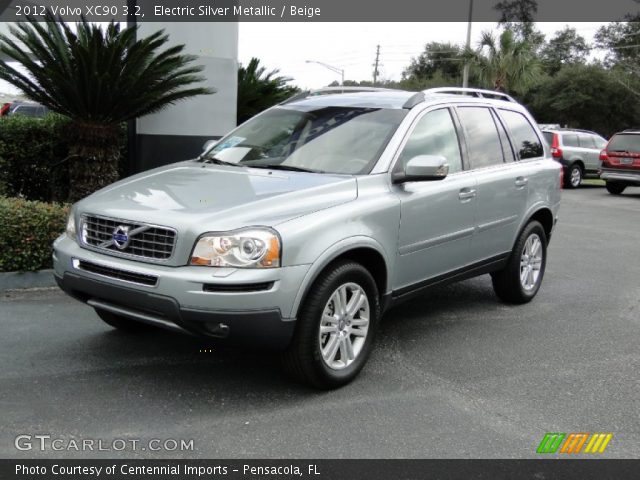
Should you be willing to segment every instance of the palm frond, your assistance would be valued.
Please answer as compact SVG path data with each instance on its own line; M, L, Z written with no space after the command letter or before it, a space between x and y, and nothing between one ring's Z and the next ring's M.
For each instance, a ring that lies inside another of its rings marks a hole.
M59 18L49 14L43 24L32 20L9 27L10 35L0 35L0 51L7 60L0 60L0 78L23 91L25 95L57 112L82 123L114 125L145 114L156 112L178 101L200 95L214 93L213 89L195 85L203 82L202 68L193 64L196 57L184 54L184 45L168 46L169 37L161 30L141 39L136 39L136 28L122 28L113 21L105 28L89 23L83 17L75 32ZM21 64L22 70L11 65L12 61Z

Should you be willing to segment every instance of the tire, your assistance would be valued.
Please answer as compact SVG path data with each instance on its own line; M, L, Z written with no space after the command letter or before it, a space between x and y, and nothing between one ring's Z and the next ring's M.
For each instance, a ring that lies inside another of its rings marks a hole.
M609 193L615 195L621 195L626 188L626 186L624 183L618 182L607 181L606 184L606 188Z
M352 261L342 261L329 266L314 283L300 308L293 340L283 355L283 363L285 370L297 380L310 386L320 389L334 389L347 384L355 378L363 367L367 360L372 348L381 313L379 293L375 282L369 271L361 265ZM342 303L348 305L357 295L359 299L364 295L364 301L359 302L360 308L353 311L352 315L341 315L336 312ZM321 325L326 332L321 333ZM347 345L351 345L350 352Z
M565 182L565 188L570 189L576 188L580 185L584 175L584 173L580 165L575 163L568 167L566 173L564 177Z
M95 311L100 318L103 321L110 326L121 331L132 333L141 333L153 330L153 326L140 322L103 310L96 308Z
M545 272L547 253L547 240L545 232L541 224L536 221L530 221L519 235L505 268L497 272L492 273L492 282L495 293L503 302L513 304L523 304L532 300L538 292ZM521 275L525 275L526 271L531 272L522 279ZM534 249L533 259L530 253Z

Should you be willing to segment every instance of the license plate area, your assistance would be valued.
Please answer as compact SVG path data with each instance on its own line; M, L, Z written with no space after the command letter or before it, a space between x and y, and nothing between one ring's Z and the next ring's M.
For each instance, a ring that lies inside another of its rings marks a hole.
M621 158L620 159L620 164L625 165L629 165L633 164L634 160L635 159L627 157L623 157Z

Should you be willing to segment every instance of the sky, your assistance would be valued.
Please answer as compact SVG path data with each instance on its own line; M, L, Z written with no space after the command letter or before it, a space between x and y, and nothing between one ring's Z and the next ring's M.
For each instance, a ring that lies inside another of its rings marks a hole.
M252 57L257 57L268 70L278 68L281 75L293 78L292 83L303 89L323 87L336 80L340 81L340 75L316 63L307 63L307 60L322 62L345 71L345 80L371 80L377 45L380 45L380 79L399 80L404 68L410 64L411 58L419 55L426 44L432 41L465 43L467 22L411 23L347 23L307 22L303 23L241 22L239 26L239 61L246 65ZM602 23L578 23L571 24L589 43ZM472 46L476 46L482 32L496 29L496 23L473 22L472 27ZM557 31L563 28L567 23L537 22L537 27L550 38ZM15 94L17 90L5 82L0 80L0 92Z
M302 23L262 23L244 22L239 24L239 62L246 64L253 57L257 57L269 70L279 68L280 74L294 79L293 83L304 89L322 87L336 80L340 81L340 75L320 65L305 62L309 60L322 62L345 71L345 80L372 80L373 64L375 60L376 46L380 44L381 79L399 80L404 68L410 64L411 58L419 55L426 44L432 41L462 43L466 40L467 22L413 23L328 23L324 22ZM589 42L602 23L575 22L570 25ZM496 28L496 23L474 22L472 26L472 47L476 46L482 32ZM567 23L537 22L537 27L550 38L557 31L563 28Z

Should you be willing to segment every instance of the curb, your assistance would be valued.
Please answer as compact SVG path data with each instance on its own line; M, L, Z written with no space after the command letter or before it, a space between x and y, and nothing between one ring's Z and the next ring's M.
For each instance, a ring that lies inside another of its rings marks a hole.
M39 288L56 286L56 284L53 273L53 269L47 269L34 272L6 272L0 273L0 291L19 289Z

